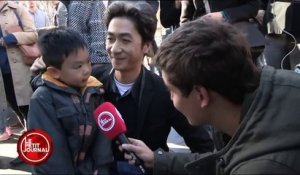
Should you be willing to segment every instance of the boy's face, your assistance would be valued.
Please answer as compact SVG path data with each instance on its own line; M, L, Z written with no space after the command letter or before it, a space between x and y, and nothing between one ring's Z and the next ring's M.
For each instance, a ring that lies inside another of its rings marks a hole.
M90 77L91 73L91 65L89 59L89 54L87 49L85 48L83 49L81 48L77 50L77 54L76 52L71 53L68 57L66 57L62 65L60 70L58 70L59 80L63 82L69 86L82 88L86 86L88 78Z
M170 91L171 99L176 109L182 113L188 120L191 125L197 125L207 123L208 119L206 114L205 113L206 110L201 107L201 103L203 99L199 98L199 92L193 88L191 92L188 97L183 96L180 90L168 81L168 77L164 71L162 71L162 77L164 81L165 84L169 90Z
M129 19L125 17L114 17L110 22L108 28L108 33L106 41L106 49L110 57L113 66L116 71L125 72L131 72L137 70L139 70L142 64L143 59L144 55L148 52L150 45L149 43L143 44L142 39L133 22Z

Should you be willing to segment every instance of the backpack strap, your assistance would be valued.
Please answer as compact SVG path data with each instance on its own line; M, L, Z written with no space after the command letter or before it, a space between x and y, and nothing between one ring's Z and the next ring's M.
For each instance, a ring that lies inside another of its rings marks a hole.
M9 4L7 3L6 3L1 7L0 12Z
M23 25L20 17L18 13L17 14L17 9L13 9L14 12L18 20L18 23L22 30L24 31Z

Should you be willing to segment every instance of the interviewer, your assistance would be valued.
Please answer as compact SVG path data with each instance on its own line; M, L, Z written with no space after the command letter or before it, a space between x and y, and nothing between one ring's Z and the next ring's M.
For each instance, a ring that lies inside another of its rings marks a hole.
M132 144L123 144L122 149L133 151L143 160L146 167L153 168L154 174L249 174L300 174L300 129L300 110L299 106L300 96L300 76L292 71L280 70L265 66L261 71L257 69L251 59L249 47L244 36L237 29L226 23L201 19L183 25L179 28L163 42L156 56L156 62L161 68L164 81L171 93L171 97L175 107L184 114L192 125L210 124L232 137L228 144L221 150L210 155L166 153L160 150L153 152L141 141L132 139ZM130 163L134 163L129 155L125 153L125 157Z

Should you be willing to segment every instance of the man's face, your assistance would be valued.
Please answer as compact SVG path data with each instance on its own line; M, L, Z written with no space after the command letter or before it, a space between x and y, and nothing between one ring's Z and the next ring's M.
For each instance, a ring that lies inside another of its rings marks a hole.
M202 99L199 99L198 93L194 88L192 91L189 95L188 97L184 97L180 90L168 81L168 77L166 73L162 70L162 77L163 79L165 84L169 90L170 91L171 99L176 109L182 113L188 120L191 125L197 125L206 123L207 119L204 117L208 116L203 113L205 113L203 109L201 109L200 100Z
M35 9L37 8L36 1L30 0L28 2L28 6L29 8L34 10Z
M140 69L145 53L147 53L149 49L149 44L143 44L142 39L133 22L129 19L125 17L114 17L110 22L108 28L108 33L106 41L106 49L110 57L113 66L116 71L125 72L133 72Z
M65 58L60 70L59 71L59 79L66 84L73 87L77 87L81 88L86 86L87 85L87 81L91 74L91 65L89 59L89 55L88 51L85 47L84 49L78 49L77 54L76 52L69 54L69 56Z
M52 4L55 5L59 3L61 1L57 0L52 0Z

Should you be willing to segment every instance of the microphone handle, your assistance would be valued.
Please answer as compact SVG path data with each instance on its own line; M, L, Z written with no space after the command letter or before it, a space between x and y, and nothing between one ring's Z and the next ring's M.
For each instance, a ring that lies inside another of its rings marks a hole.
M135 165L139 167L140 170L144 173L145 173L145 168L143 167L143 163L141 159L139 158L138 157L135 153L130 151L130 152L126 150L123 151L126 152L126 153L131 155L133 160L135 160ZM120 134L118 138L118 139L122 145L124 143L128 144L131 144L129 140L125 135L126 134Z

